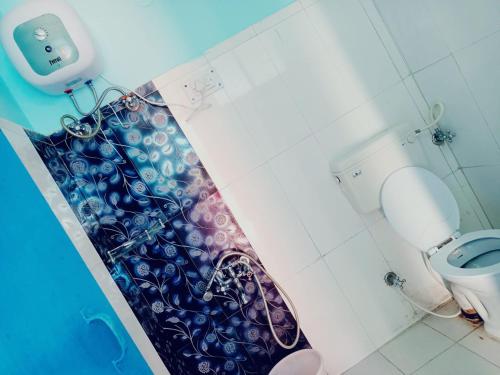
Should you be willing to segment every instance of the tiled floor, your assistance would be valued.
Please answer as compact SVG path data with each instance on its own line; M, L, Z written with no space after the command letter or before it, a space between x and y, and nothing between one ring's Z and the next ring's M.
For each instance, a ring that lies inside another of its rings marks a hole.
M427 316L357 365L343 374L346 375L401 375L405 374L424 375L500 375L500 341L496 341L487 336L482 327L477 327L460 318L450 319L444 319ZM438 312L449 314L455 311L456 307L453 302L438 310Z

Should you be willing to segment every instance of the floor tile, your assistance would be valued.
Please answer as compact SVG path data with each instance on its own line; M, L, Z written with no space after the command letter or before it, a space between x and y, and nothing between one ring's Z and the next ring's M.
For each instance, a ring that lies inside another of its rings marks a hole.
M378 352L375 352L368 357L343 374L346 375L401 375L402 373L392 364Z
M441 353L453 345L453 341L431 328L422 323L418 323L411 327L402 334L380 349L380 352L390 361L406 374L410 374Z
M468 375L472 374L477 375L498 375L500 372L500 368L487 361L458 344L457 344L419 369L414 375Z
M486 334L483 327L481 327L471 333L459 342L462 345L473 352L490 361L496 365L500 367L500 342L493 339Z
M451 319L445 319L429 315L422 321L427 325L445 335L453 341L457 341L463 338L478 327L462 318L459 317ZM450 315L457 311L458 308L456 303L452 301L439 309L435 312L442 314Z

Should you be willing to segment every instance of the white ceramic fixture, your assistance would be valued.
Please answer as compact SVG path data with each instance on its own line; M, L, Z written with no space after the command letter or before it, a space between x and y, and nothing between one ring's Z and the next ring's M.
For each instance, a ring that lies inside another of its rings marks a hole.
M88 31L76 11L66 2L62 0L32 0L23 3L10 11L0 19L0 41L8 56L19 73L29 82L36 87L50 94L62 94L66 91L78 88L86 82L95 79L101 72L101 61Z
M291 354L280 361L271 371L268 375L327 375L327 372L325 371L323 361L321 355L317 351L310 349L304 349Z
M489 335L500 339L500 230L482 230L464 234L459 233L460 216L457 203L451 191L440 178L428 170L424 157L413 149L417 145L402 142L401 132L395 129L386 131L363 144L353 148L349 153L331 163L331 169L349 200L361 212L370 212L381 208L390 224L400 236L422 251L429 260L431 268L441 276L445 285L453 295L463 310L469 313L477 312L485 322L485 330Z

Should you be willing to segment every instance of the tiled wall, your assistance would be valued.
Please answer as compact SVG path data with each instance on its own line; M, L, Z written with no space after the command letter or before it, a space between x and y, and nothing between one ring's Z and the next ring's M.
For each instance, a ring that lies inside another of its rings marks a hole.
M410 123L414 128L423 127L427 106L403 57L371 0L301 0L210 50L203 57L169 72L155 80L184 131L252 244L272 274L284 283L298 306L304 331L312 345L321 351L326 359L330 374L337 374L351 366L400 332L420 316L392 290L385 287L382 278L389 269L398 272L408 280L408 291L431 308L448 298L447 292L435 282L424 266L419 252L396 235L380 213L362 216L353 210L330 175L328 163L331 158L383 129L402 123ZM484 214L464 180L449 149L433 146L427 135L420 140L427 153L431 169L451 187L460 203L463 230L478 229L487 225ZM201 110L194 113L183 87L186 83L203 75L210 68L214 68L221 77L225 87L204 99Z
M456 131L457 137L451 147L458 161L460 168L472 187L493 227L500 228L500 201L497 196L500 188L500 3L496 0L458 1L450 0L430 1L414 1L374 0L407 65L408 74L414 78L426 101L442 100L448 107L442 125Z

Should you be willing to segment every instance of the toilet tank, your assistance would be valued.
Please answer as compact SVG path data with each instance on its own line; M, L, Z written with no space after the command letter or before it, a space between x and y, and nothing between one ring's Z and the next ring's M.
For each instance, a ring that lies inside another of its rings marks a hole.
M392 172L404 167L413 166L428 167L429 163L419 141L412 143L406 142L407 134L411 128L407 125L400 125L380 132L364 142L355 144L343 154L332 159L330 163L331 170L341 189L355 209L360 213L366 214L381 208L380 194L383 183Z

